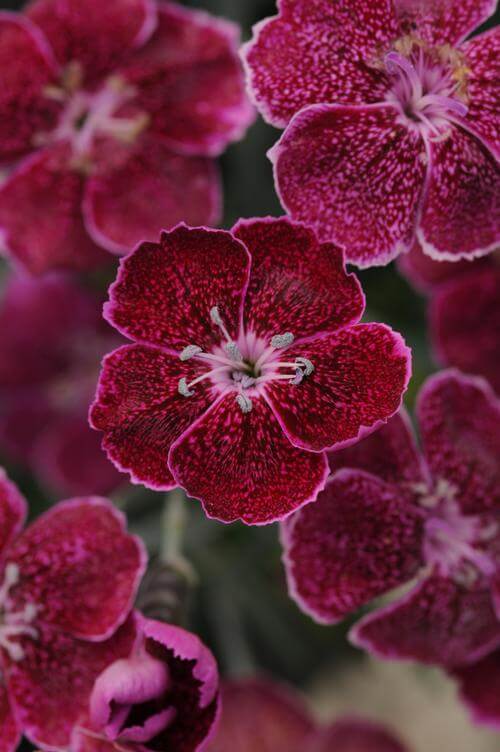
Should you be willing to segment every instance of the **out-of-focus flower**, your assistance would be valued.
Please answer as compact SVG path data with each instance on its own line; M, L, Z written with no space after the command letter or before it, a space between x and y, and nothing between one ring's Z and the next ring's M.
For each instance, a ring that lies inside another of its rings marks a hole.
M99 299L66 276L53 274L39 280L13 275L7 279L0 305L0 447L9 459L26 465L48 486L62 494L106 493L116 487L124 479L102 453L97 438L88 425L87 415L101 359L104 353L119 342L117 335L102 321Z
M314 722L302 698L290 688L266 679L249 679L229 682L223 685L221 722L215 739L209 746L207 752L406 752L406 748L387 730L380 725L355 718L342 719L329 726L322 727Z
M14 749L21 733L26 734L34 744L51 748L64 748L69 742L73 726L86 708L95 679L111 661L129 652L134 633L131 620L127 620L145 563L145 553L139 540L126 533L123 518L107 500L95 497L75 499L59 503L21 533L26 513L26 503L16 488L3 474L0 478L0 714L0 747L7 752Z
M324 449L350 444L391 416L398 409L409 378L410 355L401 337L383 324L358 324L365 304L357 278L345 272L342 252L333 245L319 244L311 230L283 218L242 221L230 232L181 227L162 235L159 244L144 244L122 261L118 279L111 288L104 315L119 331L135 342L111 353L104 361L96 399L91 411L91 425L104 432L103 448L120 469L129 471L133 480L160 490L182 485L189 495L200 499L208 515L228 523L239 518L249 524L264 524L280 519L317 496L329 473Z
M331 240L345 246L347 260L360 266L382 265L411 248L416 234L426 254L440 260L479 257L491 251L499 243L500 225L498 142L499 127L496 84L498 78L500 31L496 28L464 43L465 38L495 10L496 0L352 0L345 4L322 0L278 0L279 15L258 25L245 53L250 89L262 114L270 123L287 130L271 153L281 203L293 217L313 225L321 240Z
M498 251L474 262L436 262L423 253L419 245L415 244L411 251L400 259L400 269L416 287L430 296L429 311L429 332L436 358L440 365L455 366L465 372L483 375L499 393L500 391L500 261Z
M460 690L460 696L469 708L473 718L477 723L486 725L496 729L500 729L500 650L492 653L476 663L471 665L453 669L450 673L458 681Z
M57 267L88 268L107 259L100 246L114 253L125 253L141 240L156 238L160 230L183 220L196 224L217 222L221 204L218 174L213 158L243 133L254 115L244 93L243 76L237 55L238 31L232 24L169 2L134 0L33 0L22 14L0 13L0 161L16 165L0 191L0 244L35 275Z
M405 594L363 618L350 634L353 642L384 658L404 658L448 665L473 662L500 645L500 481L500 403L486 381L448 370L430 378L419 395L418 413L424 456L420 456L404 412L393 418L387 425L355 447L330 455L333 477L316 502L287 520L283 527L285 559L291 594L305 611L323 623L335 623L367 602L418 577L417 583Z

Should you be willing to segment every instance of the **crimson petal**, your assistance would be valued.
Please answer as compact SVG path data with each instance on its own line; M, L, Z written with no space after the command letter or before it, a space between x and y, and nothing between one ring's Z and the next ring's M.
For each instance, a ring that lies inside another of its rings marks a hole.
M4 679L0 676L0 752L13 752L17 749L21 739L21 731L13 713L7 690L3 683Z
M19 534L23 527L27 514L27 505L26 501L17 488L7 477L3 469L0 468L0 560L3 560L7 548L14 538Z
M461 47L461 51L465 54L468 68L470 72L467 80L468 106L467 117L464 122L464 126L469 128L487 143L493 152L500 156L500 141L498 121L498 82L500 75L500 30L498 26L489 31L472 39Z
M432 45L447 44L455 45L465 38L495 12L497 0L395 0L396 9L403 31L412 32Z

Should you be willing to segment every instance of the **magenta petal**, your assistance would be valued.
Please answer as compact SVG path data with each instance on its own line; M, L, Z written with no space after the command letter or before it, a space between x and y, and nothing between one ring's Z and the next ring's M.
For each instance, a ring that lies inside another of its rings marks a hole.
M85 84L91 84L111 70L124 59L131 50L145 43L152 33L156 25L156 5L154 0L107 0L105 4L95 0L86 0L85 5L78 0L34 0L28 7L28 15L42 30L52 46L60 65L77 64L82 65Z
M435 45L450 43L454 45L464 39L477 27L496 11L497 0L395 0L396 9L403 29Z
M360 324L330 335L290 347L287 353L291 358L304 357L313 363L314 372L298 385L275 381L268 385L268 399L289 437L296 446L315 451L340 447L354 442L392 416L399 408L410 377L410 352L399 335L383 324Z
M208 516L224 522L232 522L239 519L248 524L266 524L283 518L301 506L315 499L319 490L323 489L328 471L326 456L296 449L286 437L268 405L260 398L254 399L252 412L244 414L238 405L233 394L222 398L173 445L169 457L169 466L176 480L190 496L200 499Z
M86 270L106 263L108 256L91 239L84 228L81 210L84 177L68 168L69 153L63 144L37 153L23 161L2 185L0 192L0 245L4 246L10 255L33 274L41 274L55 268L66 268L78 270Z
M500 625L493 610L489 592L473 588L468 589L443 578L431 575L420 583L403 598L363 618L354 628L351 633L352 642L380 658L391 659L409 659L425 663L444 665L454 665L475 661L500 645Z
M43 89L55 80L58 73L57 66L47 41L35 26L22 16L2 11L0 15L0 68L2 72L2 86L0 92L0 160L12 159L30 151L35 145L37 137L48 131L55 125L60 105L44 95Z
M492 653L480 661L469 666L456 668L451 671L452 676L458 680L461 697L468 707L474 720L478 723L488 725L500 731L500 650Z
M397 487L362 471L344 470L337 473L329 482L314 504L309 505L291 518L283 536L285 565L287 572L290 594L303 610L322 623L335 623L367 602L412 578L421 564L421 519L418 509L413 505L411 495L407 495Z
M7 663L8 689L14 705L17 718L25 733L35 745L53 749L67 748L74 726L86 711L91 691L96 677L112 662L129 654L134 640L135 632L133 620L129 619L108 641L97 643L80 641L56 628L45 625L37 627L39 633L37 641L26 638L21 642L26 656L22 661Z
M230 141L240 138L254 117L253 110L246 97L241 63L238 58L239 29L231 23L211 16L207 13L188 9L172 3L159 3L158 28L147 45L126 62L119 72L138 90L133 102L142 110L148 112L152 131L176 152L210 156L218 155Z
M17 488L7 477L3 469L0 467L0 561L4 557L5 551L14 538L19 534L23 527L27 513L27 505L26 501Z
M390 731L379 724L355 718L346 718L338 721L328 728L319 730L306 748L306 752L408 752L407 747L402 744Z
M457 127L452 127L446 140L430 143L430 173L427 192L417 236L425 253L438 260L452 261L464 258L476 258L493 251L500 242L500 168L492 153L472 134Z
M166 464L170 445L209 407L212 399L208 382L200 382L193 397L188 399L178 393L179 380L183 377L190 381L203 371L203 364L195 361L181 362L178 358L151 346L133 345L119 348L104 359L96 400L91 409L90 418L92 427L104 432L103 446L110 460L122 471L130 473L133 482L142 483L152 488L166 490L177 485Z
M84 207L86 227L96 243L114 253L121 254L130 251L143 240L156 241L162 230L169 229L183 220L191 225L217 224L219 218L221 201L218 171L215 162L204 157L185 156L175 153L158 139L144 135L136 148L127 152L124 158L111 163L88 181L85 194Z
M197 345L205 349L220 344L220 331L212 322L210 315L212 307L217 306L226 327L233 338L237 337L244 291L248 279L249 255L244 246L227 232L199 228L194 230L182 225L169 232L163 232L159 243L146 243L140 246L122 262L116 282L110 287L110 301L105 308L105 317L126 336L137 341L161 345L180 350L189 345Z
M3 683L3 676L0 680L0 752L13 752L17 749L21 739L21 731L13 714L7 690Z
M9 548L7 561L18 565L22 577L11 598L20 612L28 602L38 607L37 622L52 626L74 636L98 642L109 637L126 618L132 605L140 579L145 569L146 555L140 540L125 532L124 517L106 499L82 498L59 503L36 520Z
M320 244L311 230L286 218L277 219L241 220L232 231L247 246L252 258L250 281L245 300L245 320L247 328L263 338L270 338L277 334L290 331L298 338L315 335L323 331L333 331L359 321L364 309L364 297L359 283L354 274L346 274L342 250L331 244Z
M461 261L438 261L433 259L423 251L419 243L416 240L410 251L406 254L401 255L398 260L398 269L419 292L429 294L447 281L464 274L473 273L478 267L490 264L490 256L485 257L473 261L465 259Z
M397 36L398 30L392 0L369 3L359 0L333 3L329 0L282 0L279 4L280 14L255 26L253 40L245 46L244 53L251 93L266 120L275 126L284 127L293 115L305 106L322 102L356 104L372 103L381 99L384 92L385 75L369 63L376 57L379 48Z
M464 125L469 128L487 143L493 152L500 156L500 139L498 121L498 82L500 75L500 30L498 26L489 31L472 39L461 47L461 51L465 54L470 73L467 80L468 102L468 114Z
M473 513L487 509L496 509L500 501L500 458L498 450L500 443L500 402L484 379L465 376L456 371L444 371L430 378L420 392L417 408L423 446L428 464L436 480L445 479L451 486L464 512Z
M411 247L427 168L425 147L419 136L399 124L397 110L389 105L354 107L334 105L317 105L306 108L296 115L271 154L275 169L275 177L282 204L293 218L304 221L316 230L321 240L335 242L345 247L347 260L361 267L385 264Z
M485 377L496 390L500 394L500 269L493 265L489 268L476 268L440 289L432 300L430 308L430 328L435 350L441 363L454 366L468 373L476 373Z

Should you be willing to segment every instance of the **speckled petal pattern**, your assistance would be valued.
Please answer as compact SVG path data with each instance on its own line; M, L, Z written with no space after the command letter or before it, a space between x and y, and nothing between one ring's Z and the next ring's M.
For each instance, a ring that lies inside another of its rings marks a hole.
M487 32L474 38L462 46L461 51L465 54L470 73L467 84L469 98L468 107L468 113L466 125L483 139L498 156L500 156L500 138L498 122L498 82L500 75L500 30L497 26Z
M27 513L27 505L26 501L17 488L7 477L3 469L0 468L0 560L3 560L8 546L11 542L20 532L24 524Z
M14 752L18 747L21 737L21 732L13 714L7 691L2 678L0 681L0 752Z
M462 699L468 707L474 721L478 723L490 726L496 730L500 730L500 649L478 662L469 666L459 667L451 671L452 676L458 680L460 693Z
M395 4L400 23L403 31L411 32L415 27L411 24L416 24L419 36L429 42L435 44L448 44L455 45L469 35L474 29L482 24L495 10L498 0L395 0Z

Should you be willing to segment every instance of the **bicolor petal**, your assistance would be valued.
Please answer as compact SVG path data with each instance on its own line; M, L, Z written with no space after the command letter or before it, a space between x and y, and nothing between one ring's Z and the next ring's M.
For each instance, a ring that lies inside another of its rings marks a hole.
M475 37L463 45L461 49L466 58L469 71L467 83L468 101L468 110L467 117L463 124L482 139L499 158L500 154L500 139L498 123L498 87L497 83L500 76L500 31L498 26L483 34Z
M449 43L454 46L464 39L494 13L497 4L496 0L395 0L396 11L403 31L409 32L417 30L418 35L426 41L436 45Z

